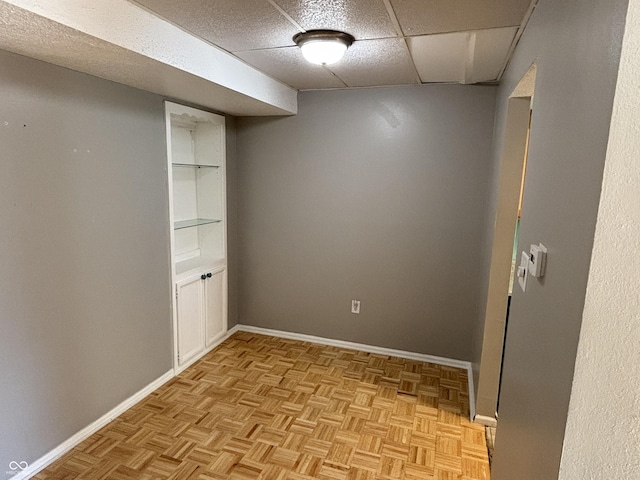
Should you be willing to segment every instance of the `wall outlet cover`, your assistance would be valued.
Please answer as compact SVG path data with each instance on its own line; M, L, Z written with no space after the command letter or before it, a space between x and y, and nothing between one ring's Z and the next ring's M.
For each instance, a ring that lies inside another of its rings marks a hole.
M355 300L352 300L351 309L351 313L355 314L359 314L360 312L360 302L361 301L353 299Z

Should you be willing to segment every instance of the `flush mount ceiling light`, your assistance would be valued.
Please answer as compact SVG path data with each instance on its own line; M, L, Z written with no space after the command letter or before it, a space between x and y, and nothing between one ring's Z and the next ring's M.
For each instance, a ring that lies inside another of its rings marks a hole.
M353 36L343 32L331 30L312 30L294 35L293 40L296 44L300 48L305 59L311 63L322 65L328 65L336 63L341 59L348 48L355 40Z

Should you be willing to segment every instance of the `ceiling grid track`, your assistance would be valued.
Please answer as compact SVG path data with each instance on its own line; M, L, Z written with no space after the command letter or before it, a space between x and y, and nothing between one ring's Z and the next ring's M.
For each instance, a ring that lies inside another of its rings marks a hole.
M390 0L383 0L386 9L390 19L397 33L398 37L402 38L403 43L409 59L411 60L411 64L413 68L415 83L422 84L422 81L407 42L407 40L391 3Z
M87 4L85 0L0 0L0 7L22 9L21 17L12 16L24 24L0 31L0 48L54 63L70 68L227 113L256 112L292 112L297 109L290 99L295 91L429 84L467 84L500 82L538 0L455 0L214 0L103 0ZM324 68L307 63L292 40L295 34L326 28L343 31L357 38L342 62ZM54 42L43 43L41 32L44 24L55 32Z
M299 24L281 7L273 0L265 0L271 5L292 24L295 28L299 29L299 31L304 32L306 32L306 29L304 28Z
M499 83L510 62L516 47L519 41L522 36L527 25L537 5L538 0L533 0L526 12L522 22L517 30L516 34L502 68L496 80Z
M404 38L404 33L400 24L398 20L392 5L391 6L390 0L383 0L383 2L387 11L391 21L396 31L398 36Z
M464 81L465 84L470 84L473 80L473 72L475 53L476 46L476 42L477 38L475 32L467 33L468 38L467 45L465 62Z
M329 67L325 66L322 67L326 69L326 70L344 85L344 88L349 88L349 86L336 72L332 71Z
M229 51L222 48L204 37L193 32L187 29L181 25L164 16L159 14L136 0L127 0L131 3L135 4L139 8L146 11L150 14L158 18L189 35L190 35L208 44L214 48L221 50L232 55L234 54Z
M472 0L315 0L197 0L135 0L173 23L214 45L218 45L248 65L298 90L333 89L443 83L467 84L496 82L504 69L522 30L535 0L487 0L486 4ZM327 67L317 67L306 62L292 41L294 34L325 29L339 30L354 36L356 40L341 63Z
M410 59L411 59L411 65L412 65L415 76L415 80L417 84L422 84L422 81L419 74L412 55L407 43L407 39L403 37L403 43L406 50Z

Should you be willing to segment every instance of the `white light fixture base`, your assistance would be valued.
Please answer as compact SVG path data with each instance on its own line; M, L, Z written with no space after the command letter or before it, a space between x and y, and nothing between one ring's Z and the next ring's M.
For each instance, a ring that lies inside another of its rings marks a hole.
M311 63L319 65L330 65L336 63L341 60L348 48L355 41L354 37L346 33L332 30L310 30L310 31L299 33L294 36L293 40L300 48L305 59Z

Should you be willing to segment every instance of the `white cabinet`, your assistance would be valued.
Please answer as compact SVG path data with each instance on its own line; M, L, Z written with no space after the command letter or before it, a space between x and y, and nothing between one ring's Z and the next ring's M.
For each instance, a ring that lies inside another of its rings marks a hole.
M208 272L204 284L204 306L205 310L204 314L205 344L206 349L212 347L220 338L224 336L227 330L227 293L226 288L227 284L226 269L215 272Z
M183 365L187 364L202 352L205 346L203 330L204 316L205 308L203 298L203 289L202 285L203 281L198 275L181 281L176 284L177 324L178 328L177 335L178 345L177 360L179 365Z
M177 363L180 368L188 365L198 358L224 336L227 330L226 301L226 269L222 268L216 271L205 272L181 280L176 283L177 331Z
M174 368L179 371L214 347L227 331L226 188L225 117L165 101L167 137L168 179L170 206L172 282L174 290Z

